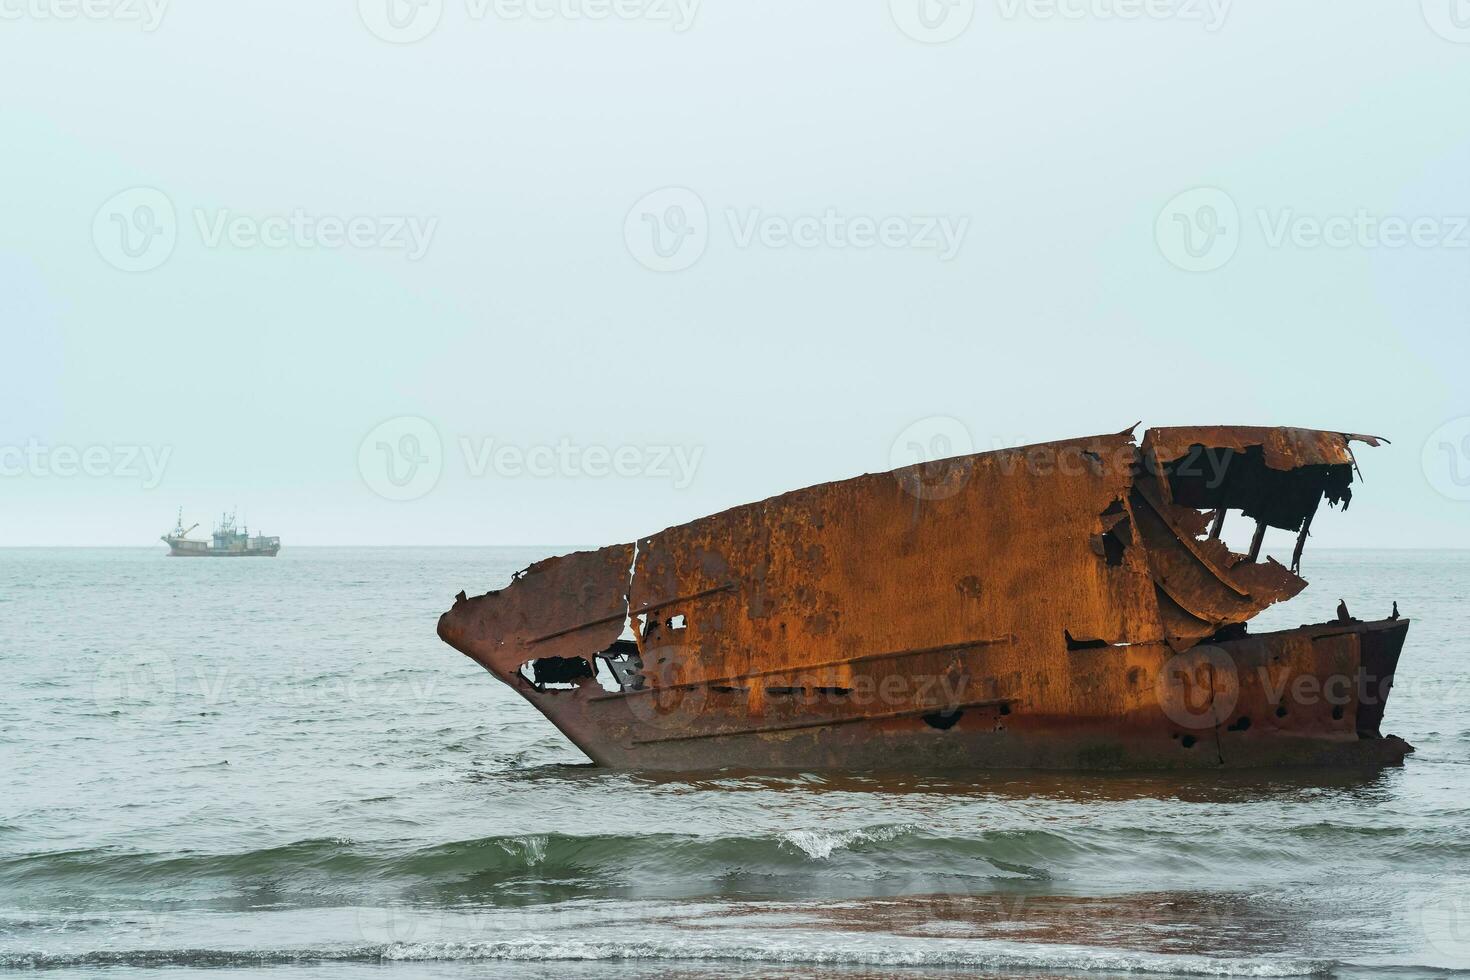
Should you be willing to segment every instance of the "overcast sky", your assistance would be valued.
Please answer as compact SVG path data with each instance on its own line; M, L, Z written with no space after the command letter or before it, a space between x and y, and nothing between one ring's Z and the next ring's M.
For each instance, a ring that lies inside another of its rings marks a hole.
M916 447L990 449L1151 424L1288 424L1384 434L1394 445L1358 453L1367 479L1350 512L1317 518L1316 546L1470 547L1470 316L1470 10L1456 0L1370 4L1201 0L862 0L496 0L195 3L129 0L0 0L0 331L0 545L150 545L183 507L191 523L237 506L252 525L296 544L609 544L789 489L911 462Z

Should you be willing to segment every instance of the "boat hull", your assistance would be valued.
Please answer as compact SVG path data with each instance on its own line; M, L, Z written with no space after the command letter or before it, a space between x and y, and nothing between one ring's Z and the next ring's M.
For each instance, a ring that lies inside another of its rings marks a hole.
M208 542L166 537L162 539L169 547L169 557L210 558L267 557L275 557L280 549L279 544L266 547L216 548L211 546Z
M1085 677L1093 710L1070 715L1055 711L1044 677L986 672L984 648L874 659L851 673L846 694L780 677L780 699L750 697L761 677L726 679L722 684L612 693L589 681L569 688L539 687L519 674L504 679L592 759L607 767L656 771L699 771L723 768L888 770L1013 769L1142 771L1295 767L1375 767L1400 764L1413 747L1378 730L1409 621L1331 623L1207 644L1178 655L1167 648L1107 647L1074 651L1078 676ZM858 691L874 693L854 703Z
M1378 730L1408 621L1360 622L1340 604L1337 622L1248 636L1248 621L1307 586L1296 571L1319 504L1347 506L1355 473L1351 444L1380 439L1314 430L1225 427L1150 429L1139 444L1130 431L980 454L810 487L715 514L632 542L545 559L521 571L505 587L470 599L463 592L439 622L439 636L524 696L594 760L607 766L659 770L831 768L865 769L1010 768L1134 770L1379 764L1400 761L1410 747ZM1268 526L1298 534L1289 567L1260 552ZM1221 531L1230 514L1256 523L1249 552L1233 552Z

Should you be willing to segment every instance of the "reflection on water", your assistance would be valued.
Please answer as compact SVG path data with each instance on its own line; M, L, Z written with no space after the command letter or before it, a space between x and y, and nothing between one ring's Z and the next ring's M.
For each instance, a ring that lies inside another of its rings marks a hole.
M1145 773L1098 773L995 771L938 771L918 773L889 772L854 773L839 771L777 773L730 769L702 773L662 774L645 773L615 774L591 764L530 767L515 774L519 779L611 779L651 787L684 787L691 791L779 791L788 793L865 792L888 794L941 794L954 797L973 796L1088 802L1173 799L1188 802L1244 802L1274 798L1296 798L1324 792L1343 793L1342 803L1367 803L1392 796L1391 783L1399 767L1346 770L1305 769L1196 771Z

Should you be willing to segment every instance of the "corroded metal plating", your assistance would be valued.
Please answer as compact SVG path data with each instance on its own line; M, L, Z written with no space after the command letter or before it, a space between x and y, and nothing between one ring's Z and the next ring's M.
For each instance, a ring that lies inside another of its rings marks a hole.
M440 620L439 635L525 696L595 761L612 766L681 770L723 767L972 767L1138 768L1395 762L1410 748L1377 730L1408 621L1345 622L1247 636L1246 621L1307 585L1291 568L1228 549L1219 532L1228 512L1306 536L1321 501L1347 506L1355 468L1351 443L1380 444L1376 437L1287 428L1153 428L1137 443L1131 431L968 456L811 487L736 508L629 543L537 562L502 590L459 600Z

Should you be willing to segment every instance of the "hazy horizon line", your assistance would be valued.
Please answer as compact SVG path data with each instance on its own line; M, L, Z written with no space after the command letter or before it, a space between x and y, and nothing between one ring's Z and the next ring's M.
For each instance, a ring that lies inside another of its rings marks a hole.
M492 544L476 543L454 544L301 544L282 547L281 554L293 549L323 549L327 548L350 549L504 548L539 549L569 549L597 550L633 542L616 542L608 545L574 544ZM152 545L33 544L25 545L0 544L0 551L23 550L158 550L161 557L174 557ZM1470 551L1470 547L1456 546L1427 546L1318 546L1313 549L1314 553L1348 551L1428 551L1461 552ZM240 557L264 557L260 556L235 556Z

